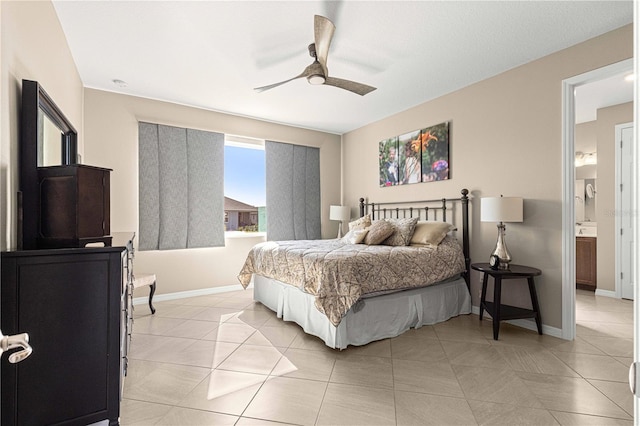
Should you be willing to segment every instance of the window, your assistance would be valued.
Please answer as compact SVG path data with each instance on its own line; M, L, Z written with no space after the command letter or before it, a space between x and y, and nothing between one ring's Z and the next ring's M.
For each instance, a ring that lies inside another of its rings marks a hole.
M266 195L265 162L264 140L227 135L225 136L224 159L225 231L235 231L266 232L266 219L265 215Z

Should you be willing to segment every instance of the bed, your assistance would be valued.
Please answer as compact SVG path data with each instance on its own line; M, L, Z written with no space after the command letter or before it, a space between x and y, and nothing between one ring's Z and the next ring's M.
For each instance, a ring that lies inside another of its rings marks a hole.
M253 282L254 299L275 312L283 320L296 322L306 333L319 337L331 348L343 349L350 345L359 346L378 340L397 336L409 329L438 323L472 311L469 290L469 269L468 190L462 189L461 197L403 203L372 203L360 198L360 219L350 223L350 230L344 238L329 240L297 241L267 241L252 248L238 277L245 289ZM434 228L441 234L432 242Z

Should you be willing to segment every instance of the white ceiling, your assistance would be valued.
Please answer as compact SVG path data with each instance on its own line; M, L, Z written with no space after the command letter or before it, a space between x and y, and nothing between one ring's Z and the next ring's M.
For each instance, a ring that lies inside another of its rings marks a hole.
M53 0L55 7L84 84L88 87L167 101L340 134L349 131L632 22L633 1L343 1L339 2L317 1L77 1ZM312 61L306 47L313 41L313 14L325 15L335 23L336 29L328 58L329 75L364 83L379 88L364 97L329 86L312 86L301 78L261 94L252 89L298 76ZM126 88L113 85L114 78L127 82Z

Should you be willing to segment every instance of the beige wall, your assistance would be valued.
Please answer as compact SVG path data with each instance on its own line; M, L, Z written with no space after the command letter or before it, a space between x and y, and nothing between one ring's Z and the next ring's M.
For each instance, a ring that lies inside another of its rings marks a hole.
M374 201L393 201L457 196L461 188L469 188L473 197L472 208L471 258L473 262L486 262L495 244L497 233L495 223L480 223L479 198L485 196L520 196L524 198L524 223L507 224L507 241L515 263L534 266L542 269L542 276L536 280L544 324L560 329L562 325L562 121L561 80L607 65L631 58L633 54L633 27L629 25L617 30L535 61L343 135L344 201L355 208L358 198L364 196ZM447 181L383 188L378 187L378 142L383 139L444 121L450 121L451 180ZM503 290L503 301L525 305L529 302L525 283L512 280ZM475 273L472 277L472 294L474 305L478 305L479 276Z
M111 232L128 231L138 231L138 121L157 123L311 146L320 148L322 223L322 235L326 238L333 237L337 232L337 223L328 220L329 204L338 204L340 200L340 136L316 131L308 130L163 102L85 88L85 145L83 163L114 169L111 176ZM238 284L237 276L251 246L260 240L255 238L226 239L226 247L219 248L161 251L137 252L135 262L135 270L157 273L159 294Z
M616 173L615 160L616 152L615 125L633 121L633 102L597 110L597 124L596 128L598 161L597 168L597 179L596 214L598 224L597 245L597 289L615 292L615 256L616 252L615 241L615 217L613 213L616 209Z
M83 86L53 6L50 2L8 1L0 1L0 59L0 118L0 246L2 250L17 248L16 197L18 189L18 151L20 120L21 88L23 79L37 80L56 103L79 133L79 152L82 152L83 130Z

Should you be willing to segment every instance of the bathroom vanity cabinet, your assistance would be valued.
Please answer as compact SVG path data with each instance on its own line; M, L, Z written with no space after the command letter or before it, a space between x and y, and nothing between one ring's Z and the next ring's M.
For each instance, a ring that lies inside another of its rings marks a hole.
M593 237L576 237L576 288L595 291L597 284L597 238Z

